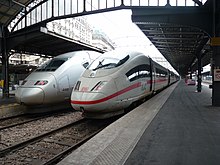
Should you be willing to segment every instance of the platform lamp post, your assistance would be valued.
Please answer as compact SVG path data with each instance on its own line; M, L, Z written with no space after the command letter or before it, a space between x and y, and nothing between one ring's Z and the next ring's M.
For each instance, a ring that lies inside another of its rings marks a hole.
M197 83L197 92L201 92L202 88L201 81L202 83L202 76L201 72L202 70L201 57L201 53L199 53L197 54L198 62L198 68Z

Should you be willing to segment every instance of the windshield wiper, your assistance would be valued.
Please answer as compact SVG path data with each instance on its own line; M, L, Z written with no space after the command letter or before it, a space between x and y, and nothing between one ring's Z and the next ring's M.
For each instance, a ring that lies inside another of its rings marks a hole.
M115 67L116 64L114 63L109 63L107 64L98 66L94 69L92 70L94 71L101 68L106 68L110 69L111 68ZM111 67L108 68L108 66L113 66Z

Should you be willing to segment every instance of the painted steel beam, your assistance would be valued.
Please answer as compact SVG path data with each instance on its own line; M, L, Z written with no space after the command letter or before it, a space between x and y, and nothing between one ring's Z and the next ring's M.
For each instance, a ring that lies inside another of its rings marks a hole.
M132 20L133 22L138 24L138 25L142 22L147 22L162 23L187 26L191 27L195 27L199 29L201 29L210 35L212 35L212 26L211 26L213 22L212 13L211 9L203 6L201 7L184 7L180 6L182 7L132 7ZM165 25L164 28L166 28Z

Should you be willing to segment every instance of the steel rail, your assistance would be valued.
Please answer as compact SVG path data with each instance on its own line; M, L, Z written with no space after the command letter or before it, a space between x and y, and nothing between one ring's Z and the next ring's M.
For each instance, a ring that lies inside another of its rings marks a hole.
M47 136L55 133L63 129L70 127L74 125L80 124L88 120L89 119L82 118L84 119L81 119L65 125L59 128L55 129L53 129L53 130L46 133L44 133L40 135L36 136L32 138L19 143L15 144L4 149L0 150L0 157L2 157L11 152L12 151L13 151L23 148L28 145L38 141Z
M64 111L60 112L56 113L58 112L48 113L37 114L36 116L43 115L45 116L36 117L28 120L15 123L4 126L0 126L0 131L5 129L13 127L24 124L34 121L49 117L55 114L58 115L63 112L65 113L67 111ZM0 119L1 123L2 121L11 120L21 117L21 118L24 117L29 116L29 114L22 114L14 116L13 116L2 118Z
M52 158L50 159L46 162L41 165L52 165L59 162L59 160L72 151L86 142L101 131L102 130L105 128L100 128L100 129L94 132L89 135L88 135L78 142L65 150L56 155Z

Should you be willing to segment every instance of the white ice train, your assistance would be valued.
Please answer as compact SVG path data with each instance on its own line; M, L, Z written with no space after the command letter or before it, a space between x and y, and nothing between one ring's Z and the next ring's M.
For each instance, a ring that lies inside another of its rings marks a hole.
M87 66L95 59L102 54L94 51L88 51L76 51L63 54L57 56L47 62L38 68L29 75L18 88L15 94L15 98L18 103L30 106L55 104L67 101L69 104L71 94L73 87L80 76Z
M162 89L175 82L178 78L174 73L163 67L152 60L142 53L134 51L121 51L116 50L107 52L95 60L84 72L77 82L75 86L71 95L71 104L74 109L83 111L83 116L90 118L105 118L120 114L124 112L125 108L129 107L133 103L141 99L143 99L147 96Z

